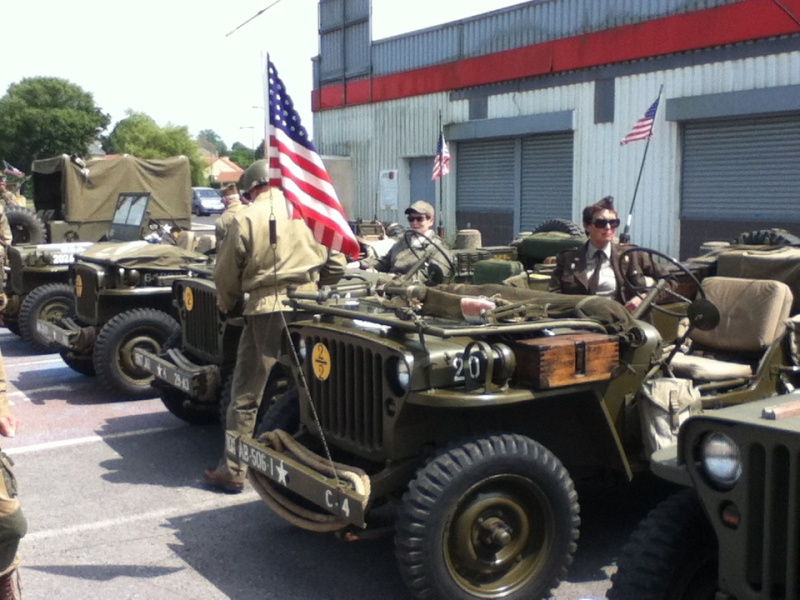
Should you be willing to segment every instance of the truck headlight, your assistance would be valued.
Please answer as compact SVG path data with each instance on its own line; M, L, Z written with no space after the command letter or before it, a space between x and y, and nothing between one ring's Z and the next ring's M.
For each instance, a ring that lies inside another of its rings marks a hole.
M714 432L705 436L700 446L700 460L702 468L711 483L723 489L731 489L741 477L743 469L740 449L732 439L724 433Z
M387 369L386 375L389 383L395 393L399 395L404 395L410 389L411 377L410 369L408 364L402 357L392 357L387 363L386 369Z
M308 345L307 340L298 334L292 334L291 338L296 352L299 363L302 364L304 363L307 357L308 353Z

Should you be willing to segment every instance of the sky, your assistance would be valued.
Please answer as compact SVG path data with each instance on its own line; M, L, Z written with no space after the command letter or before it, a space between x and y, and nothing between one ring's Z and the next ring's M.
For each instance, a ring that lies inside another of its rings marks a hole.
M129 110L148 114L160 126L186 126L193 137L206 128L215 131L229 147L237 141L251 148L262 140L264 128L263 71L268 52L307 129L313 129L310 102L312 87L312 58L319 52L317 0L237 0L232 3L178 0L135 0L131 2L84 0L76 4L59 0L29 0L17 3L4 22L2 38L6 58L0 70L0 96L5 95L9 85L30 77L56 77L65 79L91 93L97 106L112 119L106 135L117 121L125 118ZM520 3L521 0L372 0L373 40L393 36Z

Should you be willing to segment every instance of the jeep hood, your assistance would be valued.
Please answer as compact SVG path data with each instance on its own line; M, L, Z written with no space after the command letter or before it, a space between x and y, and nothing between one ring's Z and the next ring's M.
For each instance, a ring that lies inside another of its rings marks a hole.
M165 244L154 244L143 241L134 241L130 242L105 242L97 243L78 255L78 259L83 261L129 268L161 270L184 270L194 266L207 264L209 259L206 255L190 251L176 246Z

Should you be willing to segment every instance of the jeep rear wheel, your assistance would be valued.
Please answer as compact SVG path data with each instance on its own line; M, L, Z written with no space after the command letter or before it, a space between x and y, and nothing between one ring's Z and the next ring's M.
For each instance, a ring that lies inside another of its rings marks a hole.
M623 549L617 562L618 570L612 577L613 586L608 593L609 600L714 600L717 591L718 551L716 536L693 490L684 490L664 500L641 523Z
M42 244L47 242L46 226L40 217L35 213L26 207L15 205L9 205L4 208L12 234L12 245L27 244Z
M498 435L472 441L443 453L419 471L404 497L396 529L395 546L401 573L416 598L451 600L501 598L508 600L528 600L546 597L565 575L575 550L579 523L577 495L568 472L550 451L531 439L518 435Z
M75 295L72 287L65 284L46 284L35 288L25 296L19 311L19 327L21 337L35 349L41 352L50 351L49 340L37 332L36 321L41 320L55 323L65 316L71 316L75 309Z
M133 349L139 347L157 355L170 337L180 330L178 322L168 314L154 309L135 309L117 315L105 324L98 335L93 355L93 361L96 372L106 385L121 396L127 398L146 398L158 396L158 392L152 385L153 376L137 366L133 357Z

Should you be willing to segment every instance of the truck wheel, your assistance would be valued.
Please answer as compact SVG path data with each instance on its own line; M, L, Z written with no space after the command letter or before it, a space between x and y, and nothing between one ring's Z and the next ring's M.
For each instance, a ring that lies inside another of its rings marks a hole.
M93 377L97 376L91 354L74 354L73 352L60 352L60 355L65 364L73 370L82 375Z
M716 536L693 490L684 490L662 501L641 523L623 549L617 562L618 570L612 577L613 586L608 593L609 600L714 600L717 591L718 551Z
M121 396L128 398L146 398L158 396L158 392L152 385L152 375L136 366L133 357L133 348L140 347L158 354L166 341L180 329L178 322L171 316L161 311L153 309L133 309L115 316L102 327L98 335L93 354L93 361L96 372L106 385Z
M72 287L65 284L45 284L35 288L26 295L21 305L19 313L19 327L21 337L35 349L42 352L50 351L48 340L38 333L36 326L37 320L56 322L65 316L70 316L74 314L75 306L75 295Z
M403 499L396 528L395 546L401 574L416 598L448 600L499 598L510 600L528 600L546 597L565 575L575 550L580 520L577 495L568 472L551 452L533 440L519 435L496 435L474 440L443 453L419 470Z
M47 242L46 235L46 227L44 223L36 214L26 207L13 205L9 205L5 207L6 214L12 233L12 245L25 244L42 244Z
M772 245L776 246L793 245L795 246L800 245L800 238L783 229L775 228L776 229L759 230L741 233L733 242L734 245Z
M585 235L584 229L571 220L563 219L550 219L542 222L534 229L533 233L557 232L570 234L576 236L581 236Z

